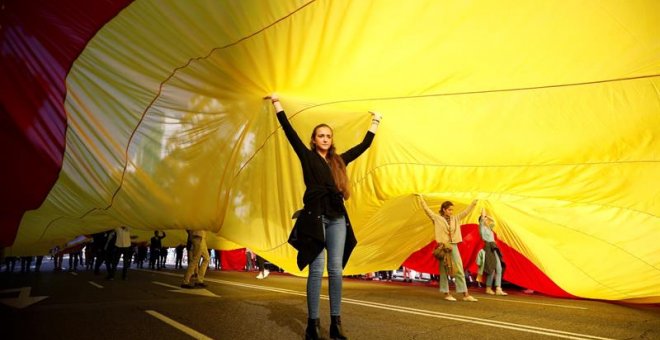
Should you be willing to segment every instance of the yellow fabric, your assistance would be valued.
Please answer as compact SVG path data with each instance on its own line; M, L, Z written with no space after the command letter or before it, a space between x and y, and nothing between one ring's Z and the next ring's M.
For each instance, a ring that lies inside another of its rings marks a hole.
M660 185L660 92L660 2L654 0L534 1L319 1L234 1L187 2L173 1L135 1L101 29L77 60L68 75L66 108L69 122L63 171L41 208L25 213L12 254L39 252L83 234L128 225L149 235L155 230L207 229L236 245L246 246L297 276L295 250L285 242L293 223L290 215L302 205L303 185L299 163L279 128L272 107L261 97L276 90L299 136L306 142L314 125L324 121L335 128L335 143L340 152L360 141L369 125L371 109L385 115L372 147L347 169L355 192L347 204L359 244L345 270L345 275L398 267L407 256L433 239L433 227L412 194L424 193L433 208L448 199L463 207L476 197L481 200L470 219L473 223L482 205L496 217L498 237L532 261L563 290L580 297L641 302L660 302ZM220 241L209 241L209 248L220 247Z

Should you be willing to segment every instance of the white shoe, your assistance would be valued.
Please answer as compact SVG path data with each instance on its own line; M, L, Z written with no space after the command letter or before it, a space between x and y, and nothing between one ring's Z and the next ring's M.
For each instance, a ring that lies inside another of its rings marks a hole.
M462 300L468 302L477 302L478 300L470 295L463 297Z
M444 298L445 300L450 301L457 301L456 298L455 298L451 295L446 295Z
M269 270L264 270L263 275L264 280L266 277L268 277L269 273L270 273Z
M486 294L490 295L494 295L496 294L495 291L494 291L489 287L487 287L485 291Z
M505 292L500 288L502 287L496 287L495 295L496 293L496 295L505 296L509 294Z
M255 277L258 279L262 279L264 278L264 274L261 272Z

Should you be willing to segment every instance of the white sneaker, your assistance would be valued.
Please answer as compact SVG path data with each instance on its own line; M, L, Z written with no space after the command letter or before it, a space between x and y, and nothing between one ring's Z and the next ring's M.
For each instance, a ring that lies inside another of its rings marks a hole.
M264 278L264 274L262 272L258 272L260 273L255 277L258 279L262 279Z
M456 298L455 298L451 295L446 295L444 298L445 300L450 301L457 301Z
M470 302L477 302L478 300L470 295L466 296L465 295L462 299L463 301Z
M269 273L270 273L269 270L264 270L263 275L264 280L266 277L268 277Z

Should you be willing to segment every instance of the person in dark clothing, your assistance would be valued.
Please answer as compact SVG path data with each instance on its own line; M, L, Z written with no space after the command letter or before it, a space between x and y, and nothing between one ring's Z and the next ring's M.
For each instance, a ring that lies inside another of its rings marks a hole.
M162 247L162 243L161 240L166 237L166 233L164 231L160 236L158 231L154 231L154 236L150 240L150 260L149 265L150 269L156 269L160 270L161 268L159 262L160 255L160 251Z
M214 256L215 254L214 261L216 271L221 269L221 250L219 249L214 249Z
M79 262L82 264L82 249L85 245L78 245L71 249L69 251L69 272L73 272L78 270L77 269Z
M373 116L368 130L362 142L344 153L337 154L333 141L333 130L327 124L320 124L313 129L310 145L311 150L307 148L291 125L277 96L273 94L266 99L270 99L275 109L277 118L289 142L301 163L306 190L303 199L304 206L298 217L288 241L298 251L297 263L300 270L309 265L309 273L307 283L307 303L309 316L305 335L305 339L318 339L320 330L319 309L321 283L324 270L325 255L324 248L327 249L328 259L327 269L329 277L330 314L331 318L330 339L344 339L348 338L342 330L340 314L342 285L342 272L357 242L343 202L350 197L349 181L346 172L346 166L370 147L382 117L379 113L370 112Z
M379 271L378 274L380 280L390 282L392 281L393 270L385 270L383 271Z
M94 275L98 275L100 272L100 268L102 264L106 258L105 245L107 241L108 231L102 232L92 234L92 245L91 243L93 255L95 259L94 267ZM106 269L110 269L108 263L106 263Z
M137 268L143 268L144 261L146 260L147 256L148 248L146 242L141 242L141 243L137 245L137 253L136 258Z
M166 262L169 249L168 247L161 247L160 251L159 262L161 268L166 268Z
M9 256L5 257L5 265L6 267L5 272L10 272L10 273L14 271L18 257L12 256Z
M175 249L175 269L182 269L182 265L183 251L185 250L185 246L183 244L179 244Z
M114 280L114 272L116 268L114 264L114 259L118 251L116 245L117 237L117 233L113 230L109 230L107 234L106 242L104 246L104 258L103 260L106 264L106 268L107 272L106 279L109 280Z
M264 279L268 277L270 272L269 271L269 270L265 268L265 259L258 255L256 255L258 268L259 269L259 273L256 278L259 279Z
M40 270L44 256L45 255L38 255L37 257L36 255L35 272L40 272Z
M30 268L32 261L33 257L31 256L22 256L21 258L20 256L21 262L21 273L23 273L30 272Z

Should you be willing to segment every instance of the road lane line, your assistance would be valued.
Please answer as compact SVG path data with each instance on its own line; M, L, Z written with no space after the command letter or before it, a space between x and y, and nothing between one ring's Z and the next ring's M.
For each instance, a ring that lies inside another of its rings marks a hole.
M529 302L506 298L506 299L491 298L485 297L479 297L479 299L488 300L507 302L516 303L528 304L539 305L556 307L563 308L575 309L588 310L588 308L584 307L571 306L567 305L553 304L534 302Z
M146 310L145 312L150 315L183 332L192 337L196 339L211 340L213 339L195 330L172 319L171 319L164 315L152 310Z
M89 281L87 282L94 286L98 288L103 288L105 287L92 281Z
M172 285L156 281L152 281L152 283L166 287L173 289L181 290L180 289L182 288Z

